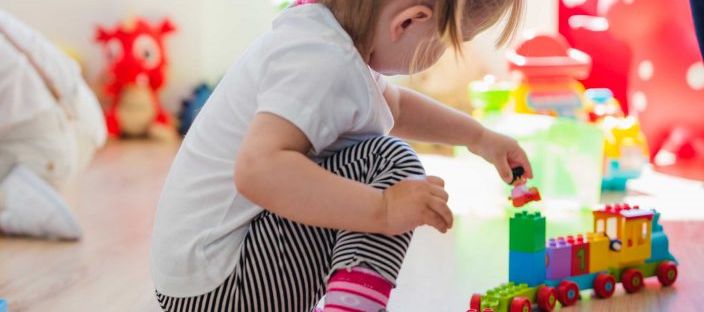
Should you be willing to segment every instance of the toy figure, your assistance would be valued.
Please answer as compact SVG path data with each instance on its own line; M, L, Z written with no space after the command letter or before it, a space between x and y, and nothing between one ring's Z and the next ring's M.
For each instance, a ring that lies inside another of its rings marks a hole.
M105 86L105 90L112 100L106 112L106 119L109 135L115 137L124 135L131 136L140 136L147 135L152 137L163 138L175 137L175 131L173 127L171 118L162 107L159 98L159 92L162 88L166 79L166 70L168 63L167 55L163 40L165 36L176 29L167 18L155 27L139 17L128 21L111 30L98 27L96 34L96 40L103 44L108 62L109 81Z
M512 183L511 183L514 187L509 198L511 200L514 207L519 208L533 201L541 201L541 195L536 187L530 187L530 188L526 185L527 179L523 175L525 171L523 167L512 168L513 175L513 179Z

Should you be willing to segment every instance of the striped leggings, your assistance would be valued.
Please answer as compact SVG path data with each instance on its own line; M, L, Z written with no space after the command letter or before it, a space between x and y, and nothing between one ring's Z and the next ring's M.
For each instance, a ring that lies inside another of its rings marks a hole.
M286 311L307 312L312 310L326 291L326 283L328 276L338 269L353 267L362 264L374 270L394 284L412 236L411 232L397 236L389 236L313 227L293 222L266 211L254 218L246 236L239 260L232 274L217 288L200 296L180 298L166 296L156 292L158 302L164 311L210 312L245 311ZM424 170L415 153L405 142L393 137L377 137L347 148L321 162L321 166L337 175L363 183L379 189L384 189L409 176L424 175Z

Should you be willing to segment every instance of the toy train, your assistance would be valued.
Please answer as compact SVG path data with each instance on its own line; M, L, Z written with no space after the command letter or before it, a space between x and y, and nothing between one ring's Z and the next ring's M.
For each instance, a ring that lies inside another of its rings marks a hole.
M476 294L471 297L469 311L484 311L531 312L535 306L542 311L553 311L558 301L564 306L574 305L579 298L580 290L593 289L597 297L608 298L613 295L617 283L621 283L627 294L642 290L644 278L655 276L663 286L670 286L675 282L678 273L676 260L670 252L668 239L659 222L659 212L625 204L615 204L593 212L594 232L546 240L546 219L539 212L529 213L525 211L517 212L509 221L509 283L487 291L485 295Z

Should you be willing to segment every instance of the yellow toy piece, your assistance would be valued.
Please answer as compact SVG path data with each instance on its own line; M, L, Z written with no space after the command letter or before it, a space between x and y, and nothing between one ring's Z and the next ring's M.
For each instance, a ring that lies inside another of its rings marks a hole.
M623 118L611 117L606 117L601 123L601 127L604 131L605 142L604 149L605 155L607 159L619 159L624 156L640 156L646 159L648 158L648 151L646 139L636 118L631 116Z
M589 273L604 271L612 267L616 267L616 261L614 256L615 252L611 251L609 247L610 241L608 237L603 233L587 233L587 240L590 244L589 255L590 262L589 263Z
M594 232L597 234L603 234L609 239L609 248L611 252L604 255L607 257L613 256L613 260L618 264L617 267L622 267L641 264L651 256L651 240L653 211L649 210L641 210L636 206L632 207L626 204L608 205L602 210L594 211Z
M583 109L583 93L585 89L581 83L575 80L555 81L548 80L543 82L532 81L523 83L513 92L514 106L514 111L518 113L529 114L538 114L556 117L562 117L586 120L586 115Z

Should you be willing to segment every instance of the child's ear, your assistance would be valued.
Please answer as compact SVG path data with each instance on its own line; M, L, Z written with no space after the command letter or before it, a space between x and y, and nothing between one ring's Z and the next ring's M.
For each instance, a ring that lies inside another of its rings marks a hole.
M415 5L405 9L395 15L391 22L391 38L393 42L399 40L409 27L415 24L431 20L433 12L431 8L423 5Z

